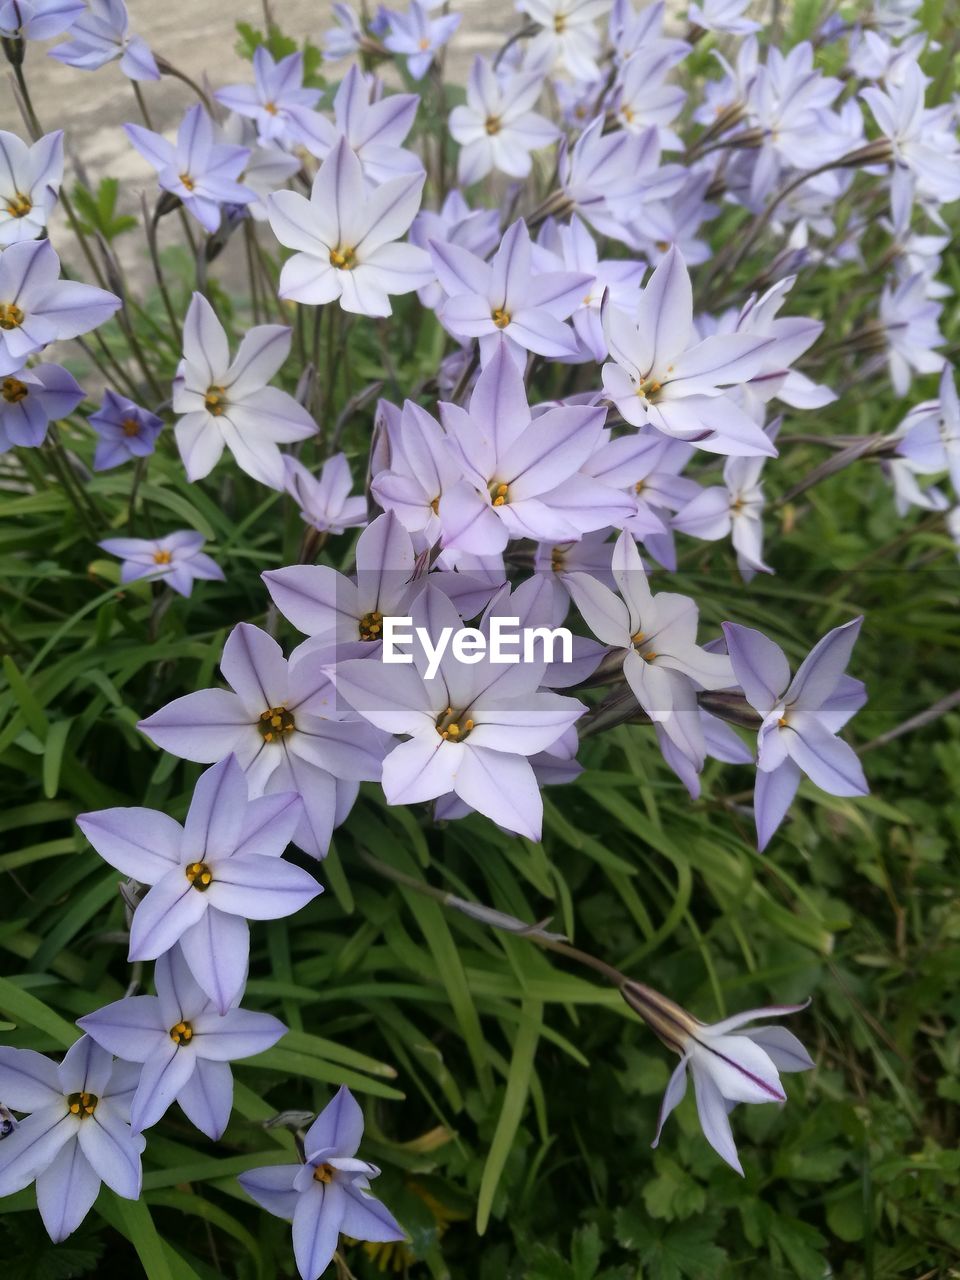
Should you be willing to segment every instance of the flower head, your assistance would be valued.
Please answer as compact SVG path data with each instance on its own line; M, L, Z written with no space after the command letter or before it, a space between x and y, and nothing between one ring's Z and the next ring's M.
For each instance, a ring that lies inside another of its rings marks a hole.
M542 91L543 79L538 73L523 72L498 76L488 59L478 56L474 61L467 83L467 102L452 109L449 122L451 136L462 145L457 165L461 184L470 185L495 170L516 178L525 178L532 169L531 153L550 144L559 137L559 131L552 123L532 109Z
M183 596L190 596L195 579L223 581L225 576L219 566L207 555L201 551L205 541L203 535L192 530L180 530L157 539L118 538L101 541L99 547L122 560L120 581L126 583L145 578L164 581L172 590Z
M0 130L0 246L33 239L41 234L55 205L63 176L63 132L59 130L43 136L31 145L26 144L14 134Z
M319 479L298 460L289 455L284 458L286 489L300 506L301 519L320 532L342 533L345 529L365 525L367 518L367 504L363 495L349 496L353 481L345 454L339 453L328 458L323 464Z
M93 467L98 471L110 469L132 458L146 457L154 452L157 438L163 427L163 419L109 388L105 388L101 408L88 418L88 424L97 432L99 439L94 456Z
M72 23L67 34L72 38L50 51L50 56L67 65L83 70L95 70L114 60L118 60L122 72L133 81L155 81L160 79L160 72L150 48L142 38L128 34L129 18L124 0L89 0L89 8Z
M215 92L214 98L227 108L255 121L261 140L291 145L303 142L309 134L311 118L315 116L314 108L322 95L321 89L303 88L303 53L294 52L276 61L264 45L255 48L253 59L255 85L230 85Z
M67 416L84 398L84 392L70 373L61 366L52 364L40 364L20 369L16 372L0 378L0 454L14 447L37 447L43 443L49 423Z
M61 34L84 13L85 7L83 0L0 0L0 36L10 39L37 40L46 40Z
M445 45L461 22L461 14L442 14L437 18L431 18L428 11L431 6L418 0L410 0L409 9L404 13L389 9L385 11L387 30L383 40L384 46L392 52L406 56L408 73L416 80L422 79L432 64L438 51Z

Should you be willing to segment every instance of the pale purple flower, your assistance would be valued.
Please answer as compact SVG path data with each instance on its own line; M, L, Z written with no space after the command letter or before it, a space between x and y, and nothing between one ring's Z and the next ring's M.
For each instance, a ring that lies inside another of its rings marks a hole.
M500 210L479 208L471 211L460 191L454 189L448 193L439 212L423 209L416 216L410 230L410 242L429 251L430 242L452 243L482 259L486 259L500 242ZM418 299L424 307L434 311L442 304L445 294L440 282L434 281L418 289Z
M578 81L599 79L601 73L597 61L601 45L595 22L611 9L613 0L517 0L516 7L541 27L528 46L527 61L547 72L558 62Z
M274 1016L234 1007L222 1014L194 979L181 949L177 947L158 958L155 970L156 995L129 996L105 1006L78 1020L78 1025L103 1048L125 1062L142 1064L139 1082L131 1104L131 1128L137 1134L157 1123L175 1100L192 1124L216 1142L226 1129L232 1109L233 1078L229 1062L259 1054L275 1045L288 1029Z
M45 135L29 146L13 133L0 130L0 247L26 240L33 240L43 233L56 202L63 177L63 132L59 130Z
M621 67L614 93L615 113L622 126L630 132L638 133L651 126L657 127L661 147L671 150L683 150L683 142L670 126L683 107L687 94L681 86L666 84L666 77L672 67L684 57L689 48L685 42L663 40L653 42L632 55Z
M737 682L728 656L710 652L696 644L698 609L692 599L675 593L652 594L634 539L626 532L620 535L613 552L612 569L619 596L589 575L578 571L565 576L564 582L584 620L597 639L623 656L623 675L640 706L699 771L703 766L706 750L696 691L729 688Z
M690 24L707 30L739 36L750 34L760 29L761 24L745 17L744 12L748 6L750 0L704 0L702 5L689 3L687 17Z
M367 518L367 501L362 495L350 496L352 480L346 456L341 452L328 458L323 464L319 478L312 473L298 460L287 454L284 459L286 489L299 505L301 518L313 528L321 532L338 534L349 528L365 525Z
M862 683L843 675L863 620L858 618L827 633L812 649L791 680L788 661L778 645L758 631L728 622L723 627L735 675L749 704L764 718L758 736L758 771L755 798L755 817L760 851L764 849L781 822L795 794L803 773L829 795L864 796L869 791L857 753L836 734L867 698Z
M30 1113L0 1144L0 1197L10 1195L36 1181L37 1205L49 1237L58 1244L76 1230L92 1207L103 1181L121 1198L138 1200L142 1186L141 1154L146 1143L141 1135L131 1133L128 1111L137 1076L126 1064L113 1062L112 1056L85 1035L74 1043L59 1066L33 1050L0 1047L0 1093L11 1110Z
M753 755L730 725L700 707L699 714L707 757L734 764L753 764ZM673 741L659 724L654 725L660 750L667 764L679 778L694 801L701 795L701 777L693 762Z
M290 178L301 169L301 158L297 155L293 155L276 144L261 142L253 121L236 113L229 113L224 121L216 126L217 141L227 144L240 146L248 150L249 157L240 175L240 181L256 198L245 208L251 218L259 222L266 221L268 212L266 198L285 185Z
M408 229L418 209L424 180L423 172L389 180L370 193L365 184L360 161L343 136L318 170L309 200L297 192L281 191L268 198L269 222L279 242L298 251L283 264L280 280L280 297L311 305L320 305L338 299L344 311L383 317L391 314L389 295L408 293L430 282L434 274L427 254L416 246L398 242Z
M928 296L925 277L916 274L899 283L889 283L884 286L879 303L879 320L887 341L886 357L892 385L898 395L905 395L909 389L913 373L922 374L940 372L945 358L934 349L945 342L939 326L943 305Z
M486 658L472 665L460 662L449 645L433 678L427 679L424 652L414 645L413 664L389 666L375 659L339 661L335 674L338 693L360 714L383 731L408 737L384 758L382 784L387 803L404 805L433 800L453 792L469 806L511 831L539 841L542 823L542 799L528 757L548 749L587 709L582 702L538 689L546 669L544 661L496 665ZM456 607L438 587L429 584L409 608L414 627L425 627L432 638L451 626L453 635L463 627Z
M201 550L205 540L203 535L192 530L180 530L156 539L143 539L124 537L107 539L98 544L100 548L122 560L120 582L127 583L146 578L155 581L162 581L178 594L187 597L191 594L194 580L224 581L224 575L219 566Z
M302 1280L317 1280L326 1271L337 1248L341 1234L360 1241L385 1242L403 1240L406 1234L386 1208L369 1191L369 1180L380 1174L377 1166L355 1158L363 1133L363 1112L344 1085L308 1129L304 1139L305 1164L299 1165L273 1165L252 1169L238 1176L240 1183L253 1200L274 1215L293 1222L293 1244L297 1266Z
M84 0L0 0L0 36L10 39L45 40L61 34L85 12Z
M407 60L407 69L412 79L419 80L424 76L432 64L438 51L447 43L460 24L461 15L444 13L437 18L431 18L428 11L430 6L417 0L410 0L409 9L404 13L389 9L384 11L388 29L383 38L383 44L391 52L405 56Z
M478 56L474 60L466 86L467 102L453 108L449 120L450 135L461 145L458 161L458 174L461 184L468 185L478 181L494 169L515 178L525 178L532 169L531 153L552 143L560 136L557 127L533 109L543 88L543 77L535 73L497 74L488 59Z
M0 254L0 377L20 371L26 357L38 352L51 342L79 336L97 327L111 317L121 304L120 298L104 290L73 281L60 279L60 261L49 240L13 243Z
M449 402L439 405L443 424L458 456L464 479L444 491L437 506L444 546L482 554L501 552L511 538L563 541L620 522L632 514L636 505L620 491L590 477L583 469L595 451L606 442L605 409L598 406L554 406L532 418L521 373L504 343L481 373L471 397L469 411Z
M890 143L896 163L906 167L915 175L920 192L947 203L960 198L960 152L955 127L951 125L949 106L925 109L924 102L927 81L917 62L911 61L904 67L899 85L888 83L886 91L874 86L865 88L861 95L866 102L882 134Z
M747 458L729 457L724 464L723 485L702 490L694 499L677 513L673 522L676 529L705 540L716 540L730 536L737 558L738 568L745 581L750 581L757 572L773 572L763 559L763 514L765 503L761 475L766 459L760 456ZM779 419L766 428L766 433L775 441L781 423Z
M14 447L37 447L43 443L50 422L66 417L84 398L84 392L70 373L59 365L43 363L20 369L0 379L0 454Z
M635 248L635 236L631 229L647 203L668 199L681 189L688 180L688 173L681 165L660 165L661 148L658 128L651 126L637 134L622 129L603 134L605 118L601 115L591 122L560 161L560 186L569 202L599 233L611 236Z
M89 0L89 8L74 20L67 33L69 41L54 48L49 55L61 62L81 70L96 70L114 60L119 60L119 66L124 75L135 81L155 81L160 79L160 72L150 48L142 38L129 34L129 18L124 0Z
M303 87L303 53L294 52L276 61L265 46L261 45L255 49L253 57L254 85L230 85L216 91L214 97L223 106L254 121L261 140L292 145L302 142L309 136L314 109L322 95L322 90Z
M323 55L325 60L333 61L352 56L359 51L363 38L363 32L358 18L351 6L345 3L332 3L329 9L336 25L325 31L323 37Z
M580 272L593 277L593 283L584 294L580 306L572 313L571 322L580 342L582 359L602 363L607 353L601 318L601 305L605 294L612 306L629 309L634 305L645 267L642 262L619 259L599 259L596 242L584 224L575 213L567 224L560 224L551 218L546 222L537 241L538 245L548 250L558 262L546 265L560 265L565 269Z
M642 217L629 223L630 241L634 247L645 254L650 262L656 263L675 245L688 265L697 265L709 260L713 254L710 245L701 235L704 224L716 215L718 207L705 199L712 176L710 171L691 174L680 189L668 199L644 203L642 210Z
M146 457L154 452L157 438L163 427L163 419L109 388L104 388L102 408L88 418L88 423L97 433L99 437L94 456L93 465L95 471L107 470L133 458Z
M679 252L673 247L655 269L640 296L635 322L628 314L612 307L604 307L604 329L613 362L602 366L604 388L627 422L638 426L648 423L666 434L711 452L749 456L755 454L775 455L776 450L754 421L723 392L726 387L748 381L762 368L766 349L772 345L771 337L746 334L717 335L698 341L693 326L692 291L688 271Z
M176 441L190 481L197 481L210 473L227 447L243 471L276 490L284 489L285 476L283 461L278 445L308 438L316 432L316 425L306 410L289 393L267 385L288 357L292 331L286 326L264 325L248 330L231 362L227 336L209 302L201 293L194 293L184 324L183 335L184 352L174 383L172 409L181 416L175 426Z
M693 1079L698 1113L705 1138L724 1161L743 1177L743 1171L731 1130L729 1113L737 1103L755 1104L787 1101L778 1073L811 1069L815 1064L796 1036L777 1025L746 1026L749 1022L801 1011L807 1004L757 1008L739 1013L714 1024L704 1024L674 1002L639 983L626 983L622 991L627 1002L681 1058L669 1080L660 1109L657 1129L652 1146L658 1145L665 1121L685 1096L688 1070Z
M373 520L360 536L355 550L356 582L325 565L298 565L265 571L262 576L276 607L296 628L317 642L317 648L336 648L341 656L379 655L384 616L406 616L416 562L411 538L395 514L389 511Z
M301 818L301 803L291 790L249 800L247 779L232 753L198 779L184 826L162 812L138 807L106 809L79 815L76 823L99 854L113 867L150 888L135 909L130 927L130 961L157 959L179 943L194 978L223 1015L237 1001L246 981L249 958L249 920L280 919L300 910L323 890L309 873L281 858Z
M390 94L379 98L381 82L366 76L355 64L349 70L338 88L333 102L334 120L315 112L304 130L303 140L308 149L323 161L344 137L358 158L367 186L375 187L394 178L424 173L420 157L402 146L413 124L420 99L416 94Z
M378 780L382 755L381 737L366 725L332 718L340 714L323 662L300 650L287 662L275 640L257 628L243 622L234 628L225 644L220 669L231 689L205 689L177 698L140 723L139 728L158 746L178 757L204 763L220 762L233 753L246 775L251 797L266 796L276 803L276 792L297 792L303 801L303 813L290 838L313 857L325 857L333 828L344 820L355 801L360 780Z
M245 206L255 199L254 193L238 181L251 155L248 148L217 143L213 122L203 106L197 103L186 112L179 127L175 146L159 134L136 124L125 124L124 128L133 146L156 169L160 187L178 197L186 208L208 232L215 232L220 227L222 206Z
M941 376L939 390L939 400L916 406L897 430L897 453L911 464L912 469L923 475L948 471L955 495L960 496L960 408L952 366L945 362Z
M399 423L389 429L390 465L372 478L371 493L384 510L394 512L403 527L411 533L422 533L427 544L432 546L441 536L440 504L444 494L458 485L463 476L463 465L452 443L439 422L417 404L409 400L404 403Z
M501 347L501 334L516 362L523 363L527 350L556 359L577 355L578 344L569 327L564 322L580 304L594 281L590 275L580 272L555 271L533 272L531 240L525 222L519 218L506 232L490 263L451 243L431 242L431 255L436 273L448 296L437 316L457 339L479 338L481 360L485 365Z

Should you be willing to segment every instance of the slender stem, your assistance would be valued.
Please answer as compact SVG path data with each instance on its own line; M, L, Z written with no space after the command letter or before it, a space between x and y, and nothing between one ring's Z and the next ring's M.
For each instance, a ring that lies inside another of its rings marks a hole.
M130 83L143 119L146 126L153 131L154 127L141 87L137 81L131 79Z
M857 748L857 754L862 755L874 749L888 744L935 721L960 706L960 690L955 690L923 711L911 717L865 744Z

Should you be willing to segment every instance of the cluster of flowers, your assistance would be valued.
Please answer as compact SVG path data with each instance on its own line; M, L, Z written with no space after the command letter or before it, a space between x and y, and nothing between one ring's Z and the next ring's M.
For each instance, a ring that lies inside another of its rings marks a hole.
M330 61L356 56L324 114L320 90L304 86L303 55L255 50L253 84L224 86L186 112L174 142L137 124L126 132L163 189L156 215L180 207L222 243L241 225L261 224L287 250L278 293L288 303L383 319L395 296L415 293L452 341L435 379L434 412L419 401L378 404L364 495L355 495L346 456L326 456L319 476L281 447L309 440L318 431L301 399L271 385L292 348L285 325L254 325L232 355L227 334L205 294L196 292L182 325L182 357L168 404L155 413L111 389L87 423L98 435L94 468L146 459L161 442L165 407L175 418L174 437L188 480L200 482L230 453L244 473L290 495L313 534L306 562L326 537L360 527L354 574L304 562L264 573L274 607L306 638L287 656L266 631L240 621L227 639L220 665L226 685L182 696L141 722L155 745L181 758L211 766L198 782L184 828L167 815L135 808L83 815L79 825L100 854L132 882L130 960L156 960L156 996L133 994L80 1020L84 1034L60 1066L22 1050L0 1050L0 1101L29 1115L0 1146L0 1195L37 1178L39 1205L52 1237L59 1240L78 1225L103 1179L123 1196L139 1194L141 1136L176 1100L193 1124L214 1139L224 1131L231 1109L230 1062L272 1046L284 1026L269 1016L240 1009L249 959L248 920L286 918L321 891L312 875L282 857L289 843L322 860L364 781L380 783L390 804L431 803L437 819L478 812L513 834L538 840L543 818L541 786L570 782L579 772L579 737L625 720L650 724L664 759L695 798L707 756L738 765L757 760L754 812L760 850L780 827L803 775L834 796L866 795L867 784L856 753L838 734L865 701L861 682L845 674L861 620L824 635L793 674L782 650L758 631L731 622L701 645L694 599L653 585L656 575L677 569L676 535L718 541L729 537L744 581L772 569L764 562L762 468L776 454L782 407L809 412L837 396L795 367L823 330L820 319L782 313L798 274L859 259L870 212L855 201L841 222L834 211L860 180L889 205L876 312L842 354L864 356L859 378L887 369L897 395L943 366L940 400L912 409L897 435L891 465L901 500L945 510L948 501L915 476L948 471L960 498L960 408L938 347L942 205L960 197L960 148L955 107L927 106L912 0L879 0L861 25L827 21L817 46L847 40L845 78L826 76L815 64L815 43L788 52L763 47L741 0L690 4L686 39L665 32L663 2L635 12L628 0L518 0L527 25L494 58L476 57L467 82L466 101L448 115L458 145L457 189L434 180L409 144L420 98L392 92L370 71L380 61L401 57L414 80L436 69L460 18L414 0L405 12L381 9L367 26L343 3L325 40ZM36 359L52 341L77 337L106 322L122 301L103 290L60 278L59 259L44 234L64 176L60 132L32 141L0 133L0 450L43 443L49 423L72 413L84 397L72 375ZM376 1168L354 1157L360 1139L360 1111L344 1089L305 1135L306 1164L251 1172L242 1184L269 1211L293 1217L294 1246L304 1280L330 1263L339 1235L383 1241L403 1237L393 1217L368 1194ZM758 1010L708 1027L639 983L623 987L625 998L681 1058L664 1100L662 1123L693 1073L704 1133L723 1158L740 1171L727 1113L732 1104L784 1099L778 1073L813 1065L795 1038L780 1027L743 1028ZM12 0L0 5L0 32L22 63L24 41L68 34L52 52L61 62L88 71L117 58L128 77L151 81L170 69L131 34L122 0ZM383 619L404 616L432 637L489 634L497 619L556 629L573 615L588 634L562 660L497 665L481 653L386 668ZM158 579L183 595L220 571L190 529L160 539L107 538L99 545L122 559L121 580ZM712 32L725 52L695 101L680 80L693 45ZM466 189L493 174L508 180L507 213L470 203ZM703 230L722 207L749 219L712 258ZM531 403L531 388L543 368L561 369L558 398ZM768 246L764 270L744 283L737 272L751 249ZM719 484L697 479L696 459L724 458ZM560 104L556 122L536 109L549 95ZM704 127L686 149L678 124ZM703 267L696 306L690 268ZM756 751L731 726L752 727ZM573 695L607 687L600 702Z

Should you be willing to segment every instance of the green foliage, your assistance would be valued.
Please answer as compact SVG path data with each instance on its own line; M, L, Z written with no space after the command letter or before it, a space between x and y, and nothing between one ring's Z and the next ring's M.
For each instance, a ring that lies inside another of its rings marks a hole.
M77 210L80 229L85 235L100 235L109 242L138 225L137 218L127 215L119 215L116 210L119 191L119 181L115 178L103 178L94 193L78 183L73 187L73 200Z

